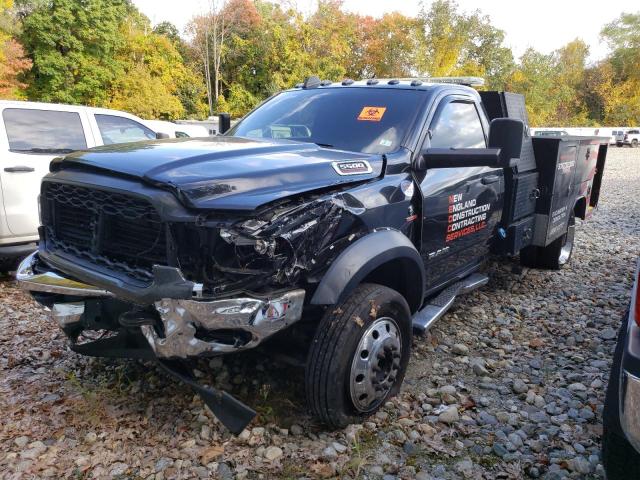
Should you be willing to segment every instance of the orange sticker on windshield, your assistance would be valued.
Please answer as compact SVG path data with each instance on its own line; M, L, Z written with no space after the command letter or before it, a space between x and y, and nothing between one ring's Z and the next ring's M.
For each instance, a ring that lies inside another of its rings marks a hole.
M362 121L372 121L377 122L381 121L386 110L386 107L377 107L367 106L363 108L358 117L357 120Z

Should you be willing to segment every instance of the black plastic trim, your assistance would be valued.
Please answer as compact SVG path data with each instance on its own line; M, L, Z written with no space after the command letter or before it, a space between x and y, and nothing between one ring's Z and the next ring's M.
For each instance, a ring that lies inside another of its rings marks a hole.
M393 260L403 259L408 261L418 270L420 278L419 290L421 294L418 301L407 299L413 312L417 309L422 300L425 289L425 282L426 276L422 259L419 253L408 237L396 230L377 230L359 239L342 252L330 266L316 290L311 300L311 305L332 305L337 304L341 301L359 285L367 275L382 265Z
M1 245L0 248L0 257L5 257L16 258L20 257L25 256L35 251L38 247L36 242L32 242L23 244Z

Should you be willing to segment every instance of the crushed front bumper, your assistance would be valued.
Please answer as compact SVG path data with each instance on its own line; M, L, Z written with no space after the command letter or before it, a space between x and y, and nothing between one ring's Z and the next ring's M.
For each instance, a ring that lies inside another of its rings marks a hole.
M150 315L147 322L141 322L140 329L157 357L166 358L183 358L230 353L255 347L274 334L301 320L305 295L303 288L275 294L269 297L252 297L230 298L216 300L173 298L163 298L153 303L157 316ZM61 328L67 328L75 324L81 326L83 321L85 297L118 297L117 292L92 286L65 276L52 269L48 271L39 263L39 253L35 252L23 261L18 269L16 277L22 288L29 291L61 295L64 300L52 303L52 316ZM192 297L201 297L202 291L193 289ZM178 272L172 279L182 275ZM164 285L156 285L162 290ZM195 285L188 281L188 286ZM157 322L159 316L161 326Z
M255 412L223 391L199 385L192 376L187 364L181 361L194 356L222 354L255 347L267 338L297 322L302 316L305 292L301 289L278 293L268 297L250 297L209 300L202 298L202 289L190 281L180 286L174 281L182 276L179 271L167 277L171 283L169 290L163 284L155 284L151 297L162 291L179 291L181 298L163 298L140 310L135 310L134 323L122 314L112 326L118 335L82 344L75 344L79 331L95 329L89 314L99 302L118 302L128 308L119 296L120 288L100 288L67 276L43 262L37 251L24 260L19 267L16 276L21 287L35 295L48 295L53 319L70 336L73 350L83 354L99 356L122 356L136 358L155 358L163 369L194 388L213 412L230 431L239 434L255 416ZM222 342L216 336L217 332L243 332L238 336L221 336L234 341ZM186 294L187 287L191 290L191 295Z
M286 292L273 298L234 298L211 301L203 301L164 299L154 305L159 314L164 327L164 337L160 337L152 325L142 325L141 329L145 337L158 356L167 358L222 354L255 347L265 339L296 322L301 318L305 294L305 290L300 289ZM247 334L243 339L238 337L231 343L224 343L219 340L207 340L197 337L198 330L207 332L226 331L240 331Z

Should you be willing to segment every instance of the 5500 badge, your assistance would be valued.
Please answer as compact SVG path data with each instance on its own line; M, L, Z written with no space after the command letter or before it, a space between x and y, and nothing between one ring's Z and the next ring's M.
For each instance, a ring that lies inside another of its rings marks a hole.
M331 162L335 171L340 175L355 175L371 173L372 169L371 165L366 161L361 161Z

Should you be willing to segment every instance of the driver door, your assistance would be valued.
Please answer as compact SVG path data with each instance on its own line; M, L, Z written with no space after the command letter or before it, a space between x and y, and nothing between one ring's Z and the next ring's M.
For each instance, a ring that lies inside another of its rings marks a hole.
M489 252L489 247L501 216L503 205L503 172L501 168L478 167L466 167L462 165L458 168L428 169L421 180L420 184L423 201L422 257L426 267L428 287L435 287L469 271L485 259ZM457 95L446 97L440 102L429 126L429 132L423 146L423 151L427 148L486 148L486 139L488 135L488 126L481 113L481 107L472 96Z

